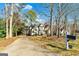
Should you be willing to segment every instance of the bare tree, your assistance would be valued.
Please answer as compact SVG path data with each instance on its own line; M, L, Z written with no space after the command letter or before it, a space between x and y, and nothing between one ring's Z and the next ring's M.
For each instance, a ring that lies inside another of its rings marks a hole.
M41 11L40 14L41 16L41 14L46 17L47 17L49 21L49 25L50 29L49 28L50 32L50 36L54 35L53 34L53 22L52 24L53 20L53 5L55 4L51 3L47 3L49 4L42 4L42 5L45 10ZM45 12L48 11L48 13Z
M61 9L61 4L59 2L58 9L58 16L57 27L57 35L59 39L60 33L60 21Z
M75 15L74 21L72 25L72 35L76 35L77 25L77 18L76 20L77 17Z
M7 13L8 15L7 11L8 12L7 4L5 2L5 14L6 26L6 38L10 37L9 36L9 32L8 25L9 27L8 20Z
M11 12L10 23L10 37L12 37L12 26L13 14L13 2L11 5Z
M53 34L53 30L52 23L53 16L52 18L53 14L53 4L51 2L50 7L50 36L54 35Z

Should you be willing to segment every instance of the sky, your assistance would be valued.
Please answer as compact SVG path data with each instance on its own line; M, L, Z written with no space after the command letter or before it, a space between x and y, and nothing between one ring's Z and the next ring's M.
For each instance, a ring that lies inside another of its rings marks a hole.
M44 9L41 4L35 3L27 3L25 8L22 9L22 13L25 13L30 10L34 10L36 12L39 19L39 21L44 22L47 20L47 17L43 16L44 15L39 15L40 12L44 11ZM2 12L2 10L5 6L5 4L4 3L0 3L0 18L3 17L3 13L5 12ZM18 5L18 4L17 3L17 5Z
M48 21L49 18L48 17L41 14L40 13L44 12L48 14L49 16L49 9L44 8L45 5L48 5L46 4L44 4L44 6L40 3L41 4L37 3L28 3L27 2L26 7L25 7L20 11L23 13L25 13L30 10L34 10L37 14L38 18L40 22L44 22ZM0 3L0 18L3 17L3 11L2 10L5 6L5 4L4 3ZM54 4L54 8L53 12L54 16L55 16L57 12L56 13L57 9L57 4ZM68 19L72 20L74 17L75 16L70 15L69 14ZM73 8L77 6L73 6L73 4L70 4L74 7ZM78 6L79 4L75 4ZM78 12L75 14L79 14ZM18 7L18 4L17 5Z
M2 10L4 7L5 6L4 3L0 3L0 17L3 17L3 11Z

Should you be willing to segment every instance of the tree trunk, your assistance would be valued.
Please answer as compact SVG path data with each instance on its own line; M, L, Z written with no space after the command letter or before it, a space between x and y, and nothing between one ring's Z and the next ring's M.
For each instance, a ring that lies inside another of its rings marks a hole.
M9 31L8 26L8 21L7 14L8 14L7 10L8 12L7 5L5 2L5 14L6 26L6 38L10 37L9 36L9 32L8 29Z
M66 35L67 27L67 15L65 15L64 26L65 35Z
M53 33L52 24L52 19L53 13L52 15L53 11L53 4L50 4L50 35L51 37Z
M58 39L60 36L60 22L61 10L61 4L59 2L59 8L58 13L59 11L58 19L58 23L57 27L58 25L58 31L57 29L58 33Z
M16 37L17 35L17 30L16 32Z
M38 25L38 36L39 34L40 28L39 30L40 25Z
M77 25L77 21L76 16L75 16L73 28L74 32L74 35L76 35Z
M12 36L12 25L13 13L13 4L12 2L11 8L11 12L10 23L10 39Z

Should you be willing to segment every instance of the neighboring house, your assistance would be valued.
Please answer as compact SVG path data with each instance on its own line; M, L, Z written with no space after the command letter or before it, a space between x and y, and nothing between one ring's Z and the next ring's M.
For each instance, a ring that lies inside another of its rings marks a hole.
M26 28L24 30L23 28L23 33L26 35L49 35L50 34L49 25L43 24L38 24L40 25L35 24L33 25L24 27Z

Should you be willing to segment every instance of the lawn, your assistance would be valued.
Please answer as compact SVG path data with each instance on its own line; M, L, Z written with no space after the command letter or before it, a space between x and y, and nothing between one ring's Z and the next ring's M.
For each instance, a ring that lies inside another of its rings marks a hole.
M56 36L51 37L41 36L34 36L30 37L27 37L32 40L36 43L40 44L42 48L48 49L50 52L55 53L56 53L61 56L75 56L79 55L79 39L77 37L77 40L71 41L73 40L69 41L70 46L71 45L72 45L72 49L70 49L66 50L65 39L64 37L57 38Z
M68 50L66 50L65 38L63 37L58 38L56 36L48 37L47 36L27 36L23 38L28 38L30 40L34 41L35 43L39 44L43 48L47 49L49 51L56 54L60 56L76 56L79 55L79 39L78 38L76 40L73 41L69 41L69 44L73 46L72 49L68 49ZM11 44L13 42L17 39L21 37L13 37L13 38L9 38L9 39L2 38L0 39L0 51L4 50L4 48ZM21 36L22 37L22 36Z

